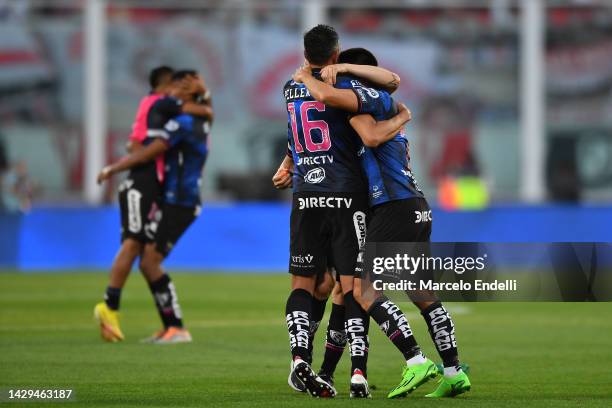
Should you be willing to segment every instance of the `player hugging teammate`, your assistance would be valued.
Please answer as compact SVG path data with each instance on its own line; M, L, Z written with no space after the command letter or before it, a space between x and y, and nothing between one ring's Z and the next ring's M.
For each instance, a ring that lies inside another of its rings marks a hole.
M357 261L359 249L364 247L360 219L367 218L367 242L430 242L431 220L417 220L414 215L430 209L410 170L408 144L402 127L412 117L406 107L395 103L390 94L399 84L398 76L378 67L376 59L367 49L352 49L339 53L338 36L332 27L319 25L305 34L304 43L307 66L299 68L284 88L288 114L289 152L273 179L278 189L293 185L294 192L291 225L290 272L292 276L292 291L287 301L286 314L292 358L289 382L293 389L304 390L314 397L332 397L336 394L332 379L333 371L344 346L340 340L335 346L337 353L325 353L323 367L332 367L332 373L323 371L318 375L310 368L313 331L313 311L323 309L315 296L328 266L334 267L339 278L338 288L344 296L335 296L328 332L326 349L335 339L348 338L352 360L350 397L370 397L367 380L368 322L371 316L406 359L400 384L390 391L388 398L404 397L435 376L442 375L438 387L427 397L451 397L470 390L470 381L460 366L452 319L434 293L408 294L421 312L444 366L442 372L423 354L401 309L371 284L370 271ZM344 300L344 337L332 334L331 326L338 328L336 306Z
M120 171L131 170L119 188L119 199L122 229L122 244L111 269L110 280L105 296L105 301L96 305L94 312L100 324L101 334L105 340L115 342L125 339L119 324L118 312L121 292L136 258L140 257L140 269L148 283L163 325L162 329L143 341L158 344L191 342L191 335L183 326L182 315L175 288L168 274L164 273L161 264L178 240L200 213L200 188L202 172L208 152L208 138L213 116L211 101L202 78L193 70L174 71L166 66L151 71L151 94L142 100L130 139L129 155L103 169L98 177L98 181L102 182Z

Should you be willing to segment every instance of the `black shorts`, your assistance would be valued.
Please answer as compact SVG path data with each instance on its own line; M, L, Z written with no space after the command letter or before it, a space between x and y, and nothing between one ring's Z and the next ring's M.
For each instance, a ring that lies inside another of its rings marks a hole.
M392 201L378 205L370 209L367 227L366 243L405 242L430 242L430 238L432 229L432 221L431 210L426 200L419 197ZM363 263L365 250L365 246L363 246L359 253L355 276L362 278L366 276Z
M161 199L161 186L155 175L141 172L136 172L129 175L127 179L120 183L118 197L120 210L121 226L121 241L129 238L144 243L153 236L148 230L150 221L153 220L159 209L159 203Z
M338 275L354 275L356 259L359 251L360 243L365 243L366 216L368 209L368 199L366 194L354 193L327 193L303 192L294 194L290 222L290 249L289 270L291 274L302 276L311 276L323 274L330 266L335 268Z
M149 241L154 243L157 251L167 257L179 239L198 216L200 211L200 207L188 207L163 203L159 216L156 220L150 222L149 227L154 236Z
M427 202L424 198L408 198L410 199L397 200L384 203L374 207L370 211L370 215L367 230L367 242L426 242L430 241L432 226L431 210Z

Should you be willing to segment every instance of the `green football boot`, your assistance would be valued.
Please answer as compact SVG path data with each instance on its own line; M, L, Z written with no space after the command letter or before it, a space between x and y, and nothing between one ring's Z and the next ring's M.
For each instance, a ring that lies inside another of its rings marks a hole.
M465 372L462 371L456 375L450 378L443 377L439 380L439 384L435 391L431 393L426 395L426 397L434 398L453 397L460 394L464 393L470 390L471 384L469 379Z
M438 374L438 370L435 364L431 360L427 359L424 363L410 367L406 366L403 369L402 376L402 380L399 385L394 388L388 395L388 398L394 398L403 397L415 390L417 388L436 376Z

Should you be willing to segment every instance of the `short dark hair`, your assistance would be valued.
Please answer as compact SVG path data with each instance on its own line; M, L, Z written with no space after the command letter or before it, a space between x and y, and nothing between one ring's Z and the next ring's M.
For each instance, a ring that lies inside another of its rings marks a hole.
M183 69L177 71L173 73L172 78L173 81L178 81L190 76L197 76L198 74L196 70L190 69Z
M373 53L368 50L364 48L351 48L343 51L339 54L338 61L340 63L347 63L359 65L363 65L378 66L378 62L376 58Z
M166 77L171 77L174 71L171 67L167 66L160 66L151 70L149 76L149 84L151 89L155 89L163 82Z
M338 48L339 44L339 36L333 27L327 25L319 24L304 34L304 50L306 59L310 62L318 65L323 64L329 60L329 59Z

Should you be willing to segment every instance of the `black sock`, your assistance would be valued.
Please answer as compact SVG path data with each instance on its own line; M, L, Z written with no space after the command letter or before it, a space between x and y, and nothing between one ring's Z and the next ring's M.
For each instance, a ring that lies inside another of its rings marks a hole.
M459 368L459 364L458 351L455 336L455 328L451 317L439 300L425 309L421 312L427 324L431 337L440 356L443 361L444 367L452 367Z
M121 291L123 290L120 288L115 288L108 286L105 293L104 299L106 304L110 309L115 310L119 310Z
M309 363L312 363L314 342L314 338L318 329L323 318L327 302L327 299L323 300L318 300L313 296L312 300L311 313L311 317L309 335L309 356L310 360Z
M332 309L327 328L325 348L324 358L321 367L320 372L333 377L333 375L343 353L347 340L345 329L345 305L332 304Z
M149 284L150 289L153 295L157 308L159 314L165 328L171 327L183 327L182 316L181 310L178 301L175 288L170 278L167 274L165 274L156 281Z
M361 307L354 298L352 290L344 295L346 311L345 320L345 327L350 348L351 360L352 364L351 371L351 376L357 368L362 371L364 377L367 377L367 364L369 349L369 340L368 336L369 326L369 316Z
M294 359L298 356L305 361L310 361L309 348L309 342L310 320L313 297L309 292L303 289L294 289L290 294L287 300L286 307L286 319L289 335L291 352Z
M384 296L380 296L371 306L368 313L378 324L382 330L403 355L406 360L410 359L421 352L416 340L413 335L409 324L403 312L390 300Z

